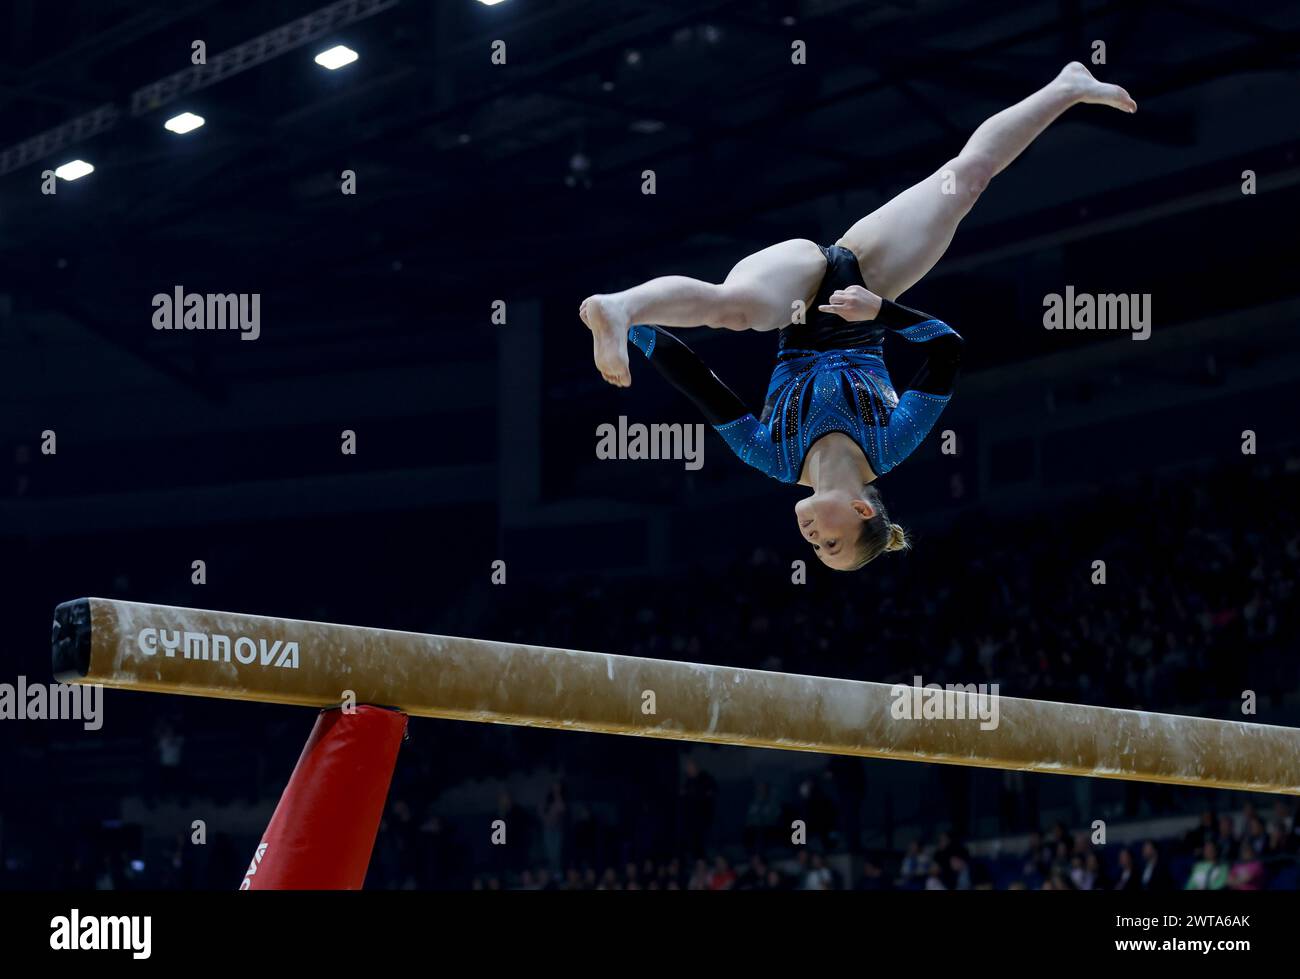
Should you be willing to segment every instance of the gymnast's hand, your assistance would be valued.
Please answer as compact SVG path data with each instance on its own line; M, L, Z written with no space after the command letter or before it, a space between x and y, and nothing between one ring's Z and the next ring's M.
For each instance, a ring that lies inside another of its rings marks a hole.
M817 307L820 311L837 315L849 322L870 321L879 314L882 304L882 298L862 286L852 285L845 289L833 291L828 298L828 303Z

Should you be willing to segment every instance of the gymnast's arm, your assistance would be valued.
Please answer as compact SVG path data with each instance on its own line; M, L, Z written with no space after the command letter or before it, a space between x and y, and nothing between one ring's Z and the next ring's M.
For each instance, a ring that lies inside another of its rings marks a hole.
M875 321L903 339L921 345L926 358L924 363L907 387L907 392L916 391L946 399L952 395L959 369L964 341L952 327L933 316L882 298Z
M744 404L702 361L692 350L669 332L658 326L636 325L629 330L628 340L643 353L652 366L695 405L741 460L770 475L774 472L775 454L768 431Z
M889 417L887 437L883 441L884 448L877 460L879 474L883 475L911 454L930 432L953 393L964 341L949 325L927 314L883 299L876 321L909 342L921 344L926 358Z
M949 325L928 314L880 297L861 286L855 285L832 293L825 305L819 306L821 311L835 314L850 322L873 321L905 340L923 345L926 361L908 387L907 391L917 391L946 399L952 393L959 367L964 340Z

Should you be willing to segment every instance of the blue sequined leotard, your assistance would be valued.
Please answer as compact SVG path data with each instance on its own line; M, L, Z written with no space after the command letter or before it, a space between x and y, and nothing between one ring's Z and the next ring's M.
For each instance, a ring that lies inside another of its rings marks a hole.
M805 457L813 443L830 432L840 432L855 440L878 477L890 471L917 449L951 398L963 340L951 327L936 318L885 300L875 321L848 323L831 313L814 312L805 324L793 324L782 330L777 363L772 374L761 418L756 416L675 336L658 327L639 325L629 330L629 339L661 373L700 407L709 421L740 459L781 482L798 483ZM883 337L887 331L924 348L927 362L901 398L896 394L883 358ZM848 250L837 246L825 250L829 265L811 309L825 304L831 291L862 282L856 260Z

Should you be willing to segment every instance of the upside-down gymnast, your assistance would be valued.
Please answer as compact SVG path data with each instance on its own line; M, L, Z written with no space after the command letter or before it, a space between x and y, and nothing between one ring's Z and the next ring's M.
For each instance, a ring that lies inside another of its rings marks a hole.
M827 567L854 571L884 552L908 547L904 530L890 520L874 482L905 459L924 439L953 393L963 341L950 325L893 301L923 277L945 252L957 227L991 179L1009 165L1052 122L1073 104L1095 103L1134 113L1137 106L1122 87L1097 81L1081 63L1073 62L1045 87L980 124L956 158L854 224L835 244L826 248L806 239L790 239L745 257L719 285L677 275L656 278L619 293L594 295L583 301L578 315L593 333L595 365L612 385L629 387L628 339L663 376L689 397L742 461L779 480L811 487L813 492L794 506L800 532ZM777 359L760 419L684 345L662 327L702 326L731 330L780 331ZM896 394L881 354L885 331L922 346L927 360L901 398ZM808 311L792 323L792 310Z

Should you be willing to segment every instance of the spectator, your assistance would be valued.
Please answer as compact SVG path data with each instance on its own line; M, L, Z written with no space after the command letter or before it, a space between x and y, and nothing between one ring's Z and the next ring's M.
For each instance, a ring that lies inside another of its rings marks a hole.
M1035 830L1029 834L1027 851L1023 861L1021 873L1028 878L1045 878L1048 874L1051 862L1051 851L1039 831Z
M828 866L824 857L821 853L813 853L809 861L811 865L804 878L803 890L837 890L835 876L833 870Z
M868 857L863 863L862 876L857 889L870 891L889 890L890 886L889 879L880 865Z
M539 812L543 849L548 868L555 873L561 873L565 854L565 841L568 813L563 786L557 781L552 783L539 807Z
M1064 877L1069 877L1072 861L1071 844L1063 840L1055 843L1054 856L1049 871L1049 876L1054 875Z
M1263 822L1257 815L1250 815L1246 821L1246 830L1243 837L1243 842L1249 843L1253 852L1258 856L1263 854L1267 851L1269 838Z
M1220 852L1225 853L1235 852L1238 839L1231 815L1222 813L1219 818L1216 839Z
M1265 869L1263 864L1258 858L1249 840L1243 840L1239 849L1239 858L1233 865L1229 874L1228 888L1234 890L1259 890L1263 888L1265 877Z
M1089 849L1084 856L1084 864L1086 873L1090 876L1093 885L1088 889L1101 890L1111 889L1109 885L1109 876L1096 851Z
M955 885L955 875L952 870L952 860L954 856L959 857L964 862L969 860L969 855L963 845L954 841L951 835L946 832L940 832L933 859L940 869L946 887L950 889Z
M1228 885L1229 871L1228 866L1219 859L1218 846L1211 840L1206 842L1202 848L1201 858L1194 866L1185 887L1188 890L1222 890Z
M1170 876L1164 864L1159 850L1154 841L1148 840L1142 844L1142 870L1140 880L1142 890L1155 892L1173 890L1173 884Z
M678 857L673 857L661 868L660 875L666 889L679 889L682 881L682 871L681 862Z
M760 854L753 854L744 870L737 878L736 889L741 890L760 890L764 888L768 870L768 866Z
M597 860L597 847L598 825L589 805L581 801L575 801L572 806L571 818L567 838L566 856L568 860L580 866L592 863Z
M1218 839L1214 813L1208 809L1201 812L1199 824L1189 831L1183 840L1188 850L1194 853L1202 853L1205 843Z
M1292 838L1286 834L1284 827L1281 823L1275 822L1270 825L1266 852L1271 856L1283 855L1289 851L1289 845Z
M1070 879L1066 868L1058 864L1054 864L1049 875L1048 881L1045 884L1043 889L1047 890L1062 891L1067 891L1076 889L1073 883Z
M900 868L900 883L904 886L911 884L918 884L924 880L928 874L932 860L923 853L919 840L912 839L909 843Z
M803 820L807 828L808 842L817 844L824 849L828 849L832 846L831 836L834 831L837 817L833 800L828 796L822 780L807 776L799 783L796 809L797 817Z
M164 719L159 722L155 730L155 759L157 766L157 796L165 800L172 800L183 795L183 755L185 740L181 734L177 732L170 721Z
M1285 800L1280 799L1275 802L1274 807L1272 821L1279 825L1286 842L1283 848L1283 852L1294 853L1300 852L1300 820L1295 819L1292 806ZM1296 549L1300 551L1300 534L1296 534Z
M754 796L749 805L745 819L744 842L746 849L752 852L761 852L773 844L780 821L780 812L778 804L772 795L769 783L760 781L755 784Z
M703 858L699 858L695 862L693 871L687 885L687 890L709 890L710 873L707 864Z
M685 764L685 774L681 791L686 851L692 856L702 855L709 845L714 813L716 790L716 782L710 774L701 770L693 758L687 757Z
M1083 855L1075 854L1071 859L1069 877L1075 890L1095 890L1096 874L1087 868Z
M1125 847L1120 849L1117 858L1119 873L1113 889L1120 891L1133 891L1141 889L1141 882L1136 870L1134 858L1131 849Z
M735 884L737 877L724 856L718 854L715 858L713 870L707 876L707 889L713 891L732 890Z
M969 862L961 854L953 853L949 858L949 878L953 890L973 890L973 879Z
M928 891L933 890L947 890L949 889L944 879L944 876L937 861L931 861L925 882L924 889Z

